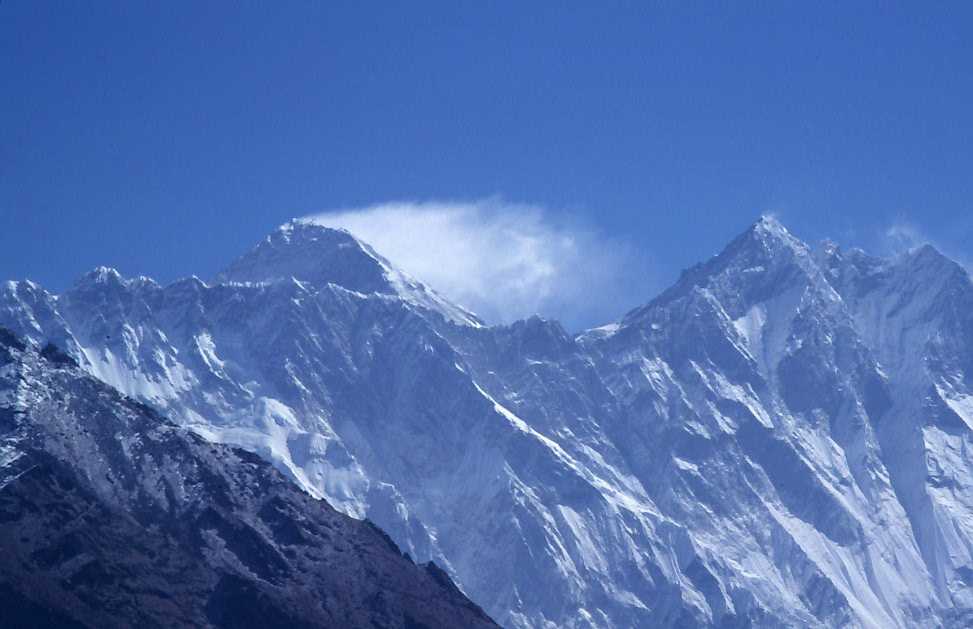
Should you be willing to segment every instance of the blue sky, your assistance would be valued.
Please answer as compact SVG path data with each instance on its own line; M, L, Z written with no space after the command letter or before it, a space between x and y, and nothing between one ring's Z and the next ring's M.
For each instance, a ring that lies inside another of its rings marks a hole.
M399 201L496 208L472 227L511 220L527 207L528 227L551 239L582 232L583 252L617 248L633 256L623 266L626 290L598 294L598 313L552 302L535 305L580 326L647 300L684 268L714 253L763 212L772 212L804 239L830 238L875 249L889 246L887 231L933 241L958 258L973 253L973 125L969 111L973 96L973 4L943 3L925 9L918 3L532 3L243 3L72 3L5 0L0 12L0 278L30 277L57 291L99 263L166 281L194 273L206 278L279 223L291 217Z

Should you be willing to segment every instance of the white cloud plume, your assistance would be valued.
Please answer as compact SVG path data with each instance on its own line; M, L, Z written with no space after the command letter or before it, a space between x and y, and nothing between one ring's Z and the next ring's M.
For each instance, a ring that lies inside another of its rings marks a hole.
M932 237L925 231L912 222L899 218L892 223L885 231L883 247L885 253L891 255L897 255L917 248L927 244L931 245L939 251L964 267L969 271L973 273L973 259L964 251L959 250L954 246Z
M649 273L648 257L630 245L608 237L572 217L557 214L539 207L489 199L469 202L392 202L361 208L328 212L308 217L323 225L344 228L368 243L397 266L454 301L470 309L489 322L508 322L535 314L560 320L571 330L609 322L648 299L658 286Z
M901 219L899 219L891 224L885 231L886 245L893 253L900 253L917 247L926 244L931 244L930 238L923 233L914 225Z

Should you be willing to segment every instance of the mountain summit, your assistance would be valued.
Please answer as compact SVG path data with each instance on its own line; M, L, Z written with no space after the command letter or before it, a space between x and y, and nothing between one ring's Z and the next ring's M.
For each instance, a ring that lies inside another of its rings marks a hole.
M293 279L319 287L332 283L347 290L365 294L374 293L395 296L437 313L454 322L467 325L482 325L474 315L452 304L427 287L396 268L387 260L346 231L322 226L308 219L295 219L281 226L251 250L235 261L215 278L215 283L258 283Z
M509 627L952 627L973 625L973 465L963 453L973 450L973 286L966 271L931 249L884 260L831 244L813 249L766 216L730 243L719 255L686 271L673 287L616 322L572 337L558 323L537 318L491 328L407 276L351 234L296 220L281 227L210 283L192 279L161 287L149 281L91 282L57 297L25 282L0 285L0 321L38 347L53 339L85 370L211 441L241 446L271 462L298 486L354 517L373 520L413 559L435 562L498 621Z

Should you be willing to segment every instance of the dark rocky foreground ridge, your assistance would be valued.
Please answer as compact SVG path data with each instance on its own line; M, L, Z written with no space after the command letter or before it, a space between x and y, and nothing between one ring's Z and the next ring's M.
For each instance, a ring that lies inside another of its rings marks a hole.
M497 626L432 563L417 567L377 526L338 513L324 501L311 498L255 454L205 441L81 371L71 358L50 347L40 352L0 327L0 627L371 627L382 628L485 627Z

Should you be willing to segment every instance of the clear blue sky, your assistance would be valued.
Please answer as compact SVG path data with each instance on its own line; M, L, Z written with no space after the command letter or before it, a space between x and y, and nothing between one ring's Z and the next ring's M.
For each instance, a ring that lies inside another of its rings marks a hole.
M795 233L812 240L828 236L850 243L874 244L891 224L905 221L957 255L971 252L973 239L973 4L967 3L700 3L544 3L308 3L59 2L2 0L0 9L0 278L30 277L58 291L87 269L102 263L165 281L194 273L205 277L289 217L392 200L478 199L493 195L577 216L650 252L664 278L713 253L763 212L775 212Z

